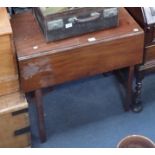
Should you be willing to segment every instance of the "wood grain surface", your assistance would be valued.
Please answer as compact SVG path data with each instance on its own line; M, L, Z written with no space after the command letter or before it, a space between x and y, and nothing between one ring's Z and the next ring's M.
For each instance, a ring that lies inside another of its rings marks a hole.
M17 92L12 94L1 96L0 99L0 127L1 125L0 132L0 148L13 147L26 147L30 146L30 132L16 136L14 134L17 130L21 129L30 125L29 122L28 112L24 113L19 113L16 115L11 114L14 112L17 112L26 108L28 108L28 104L24 95L25 94L19 93L21 92Z
M75 80L86 77L121 68L135 65L142 62L144 37L143 30L139 26L127 12L125 9L121 8L120 10L119 23L120 23L119 27L111 29L87 34L59 41L53 42L47 44L39 28L35 19L31 13L26 13L19 15L14 16L12 20L12 24L17 55L19 63L20 77L21 85L22 89L26 92L34 90L41 88L55 85L70 81ZM95 38L95 41L89 42L89 38Z
M9 20L8 15L5 8L0 8L0 96L3 95L18 91L19 89L19 83L17 67L16 55L15 54L12 41L12 33L11 26Z
M24 59L28 59L32 57L36 57L60 52L66 51L70 49L74 49L78 47L86 46L100 42L105 42L111 40L122 38L129 36L133 36L135 35L142 34L143 32L139 25L133 19L127 12L124 8L120 8L119 19L119 27L109 29L90 33L76 37L74 37L66 39L60 41L56 41L48 43L46 43L45 39L40 29L40 28L31 12L21 14L13 16L11 22L13 30L15 43L17 51L18 59L20 60ZM91 37L95 37L96 41L94 42L88 42L88 38L93 38ZM140 29L139 30L139 31L135 33L132 31L136 28ZM37 47L39 48L34 48Z
M6 10L6 8L2 7L0 7L0 35L12 34L10 33L12 33L12 29L10 25L9 18L9 16Z
M155 45L150 45L152 46L147 46L145 49L145 60L144 58L145 62L147 62L153 60L155 60Z

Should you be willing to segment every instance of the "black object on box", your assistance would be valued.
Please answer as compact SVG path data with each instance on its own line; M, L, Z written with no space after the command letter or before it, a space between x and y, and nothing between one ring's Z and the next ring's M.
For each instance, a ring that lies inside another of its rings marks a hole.
M37 20L45 37L47 42L66 38L79 35L90 32L96 31L98 30L110 28L118 26L118 21L119 23L118 17L118 13L119 9L115 7L65 7L37 7L39 8L34 8L34 13Z

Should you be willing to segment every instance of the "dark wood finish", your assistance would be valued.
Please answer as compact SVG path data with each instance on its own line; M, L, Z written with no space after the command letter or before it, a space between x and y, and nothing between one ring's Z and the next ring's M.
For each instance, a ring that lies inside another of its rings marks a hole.
M35 91L37 101L39 122L40 130L40 136L43 137L45 129L44 124L43 118L42 99L40 89L45 87L52 86L66 82L106 72L118 69L120 68L129 67L128 86L127 85L125 106L126 110L129 110L129 105L131 105L131 99L133 72L134 65L138 64L142 62L143 53L143 48L144 36L143 31L140 27L127 12L125 9L121 8L120 10L119 23L119 27L107 30L92 33L59 41L52 42L47 44L34 18L31 13L26 13L19 15L15 15L12 19L12 25L14 33L14 37L18 61L19 65L21 86L22 90L25 92ZM90 42L88 38L95 38L95 40Z
M138 7L136 8L127 8L127 9L130 13L141 26L144 30L144 38L145 38L143 51L144 53L143 61L140 66L139 64L136 68L136 83L134 99L135 104L135 108L132 109L137 112L138 112L138 108L140 112L142 108L141 93L142 85L142 81L147 73L151 73L155 72L155 16L151 14L150 10L152 10L148 7Z
M129 11L129 12L133 17L140 25L144 30L145 32L145 45L155 44L154 43L154 38L155 38L154 34L155 30L154 32L155 19L155 16L152 15L150 11L150 7L133 7L135 8L130 7L126 9ZM153 20L154 22L152 22L152 18Z
M74 38L61 41L54 42L47 44L43 38L38 26L33 17L30 13L15 16L12 21L12 25L14 30L14 38L17 51L17 55L19 63L20 73L21 86L24 91L27 92L37 89L62 83L68 81L80 79L80 78L105 72L120 68L127 67L131 64L135 65L136 64L141 63L142 57L142 52L143 32L139 26L135 22L127 13L123 8L120 12L120 27L112 29L89 34ZM88 42L88 38L92 37L96 37L96 42ZM134 27L140 30L137 32L133 32ZM26 24L28 21L30 24L31 28ZM38 49L33 49L34 46L38 46ZM134 41L137 44L133 44Z
M107 42L103 44L101 43L93 45L85 46L87 47L73 49L66 52L58 53L30 59L26 60L19 61L19 65L21 72L21 77L20 75L22 89L27 92L40 88L46 87L50 85L60 84L68 81L80 79L82 77L93 75L128 66L128 64L134 64L141 61L142 57L141 53L139 52L141 47L137 47L136 43L130 48L125 49L131 41L132 44L133 38L129 38L124 38L124 39ZM141 44L143 38L139 34L137 37L133 37L137 40L137 44ZM138 51L132 52L134 48ZM123 44L124 46L119 47Z
M134 112L138 112L142 111L143 107L142 106L141 96L142 92L141 88L142 90L142 81L144 77L144 76L143 72L139 72L138 69L139 71L139 66L137 66L136 69L136 81L135 92L133 98L133 102L132 107L131 107Z
M130 66L132 67L129 67L128 76L127 85L126 92L127 90L126 95L127 95L126 99L126 103L124 104L124 108L127 112L129 110L132 105L132 95L133 97L132 85L134 74L134 66Z
M146 63L150 61L155 60L155 45L150 45L152 46L146 46L145 48L145 52L148 54L145 54L145 59L144 60Z
M44 115L43 104L42 91L40 88L39 90L35 90L35 96L36 102L36 106L38 117L39 124L37 125L39 125L39 129L40 137L41 142L45 142L46 140L46 134L45 130L46 132L45 127Z
M37 23L31 13L27 13L19 14L13 16L11 22L13 30L16 49L18 60L20 61L41 56L46 55L56 54L61 52L65 52L69 50L75 49L78 47L82 47L92 45L99 43L105 43L110 41L132 37L136 37L140 35L141 36L141 40L143 40L143 32L139 25L135 22L132 17L130 17L128 13L124 9L120 9L119 22L119 27L101 31L91 33L77 37L75 37L59 41L52 42L47 44L41 32ZM88 38L92 38L90 37L95 37L96 41L92 42L88 42ZM133 32L134 27L139 29L139 31L137 32ZM33 46L38 46L38 48L34 49ZM138 43L137 42L137 47L139 47ZM141 61L138 57L139 61L140 62Z
M131 110L129 109L133 107L132 102L133 104L133 90L132 85L133 85L134 69L135 69L134 66L129 66L131 67L121 69L119 70L114 71L115 74L118 81L124 86L126 93L126 100L124 106L124 110L126 111Z

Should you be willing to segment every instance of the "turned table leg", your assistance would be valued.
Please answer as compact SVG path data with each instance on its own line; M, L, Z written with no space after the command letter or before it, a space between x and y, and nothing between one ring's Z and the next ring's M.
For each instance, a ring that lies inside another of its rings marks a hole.
M35 96L36 102L36 106L38 118L39 133L39 134L41 142L45 142L46 140L46 131L45 127L44 114L43 105L42 90L40 89L36 90L35 91Z
M133 93L132 87L134 74L134 66L131 66L129 67L128 76L126 90L126 97L124 107L125 111L129 111L132 103L132 99Z
M142 81L144 77L144 73L139 71L137 71L136 76L136 84L134 96L134 100L132 106L132 111L134 112L138 112L142 111L143 107L142 106L141 96L142 88Z

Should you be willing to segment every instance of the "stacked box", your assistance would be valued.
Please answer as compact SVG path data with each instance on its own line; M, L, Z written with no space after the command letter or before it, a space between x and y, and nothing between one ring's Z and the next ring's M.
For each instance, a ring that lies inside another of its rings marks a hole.
M31 142L30 135L30 129L28 113L28 104L24 95L25 94L19 93L21 92L17 92L8 95L2 96L0 98L0 148L4 148L23 147L30 147L30 140Z
M19 89L19 84L17 68L15 57L15 56L12 39L12 31L10 23L8 14L5 8L0 8L0 96L3 95L18 91Z
M6 8L0 8L0 148L21 147L29 147L30 145L30 129L28 113L28 104L24 95L24 94L20 93L19 90L19 81L18 76L16 59L15 52L13 44L12 35L12 31L10 23L8 14L6 10Z

